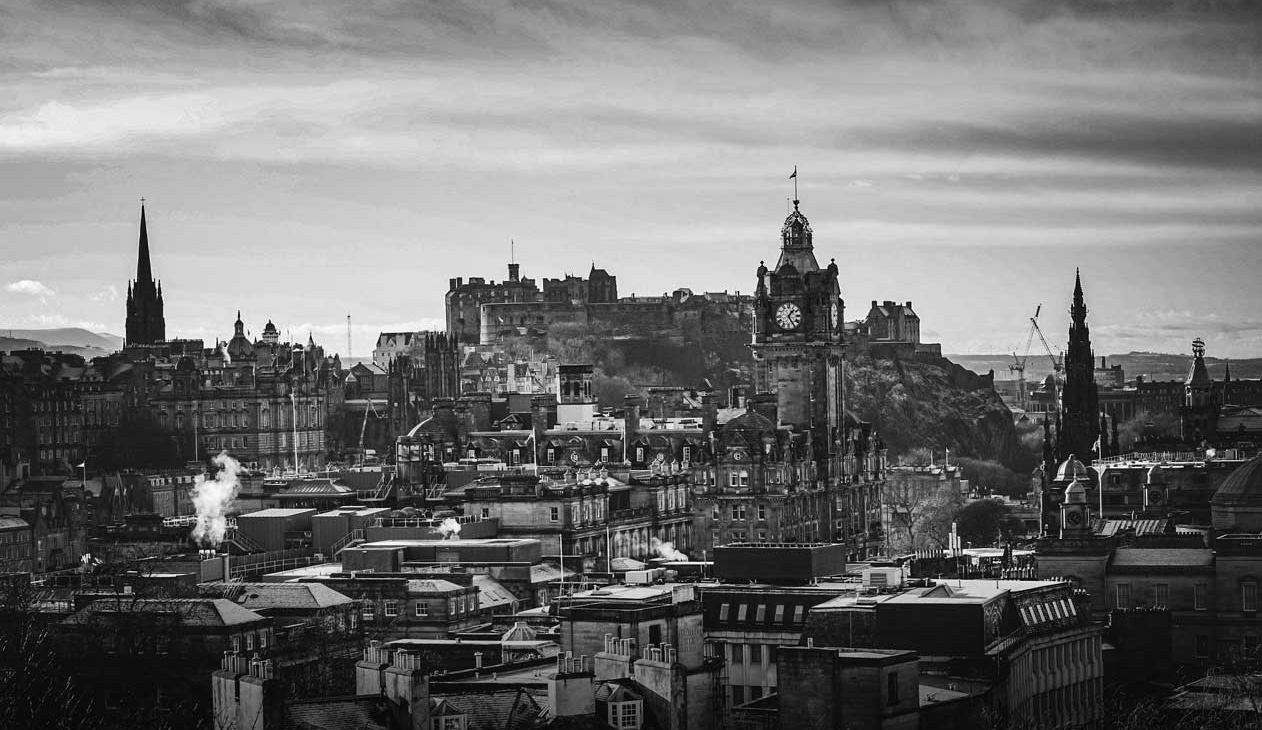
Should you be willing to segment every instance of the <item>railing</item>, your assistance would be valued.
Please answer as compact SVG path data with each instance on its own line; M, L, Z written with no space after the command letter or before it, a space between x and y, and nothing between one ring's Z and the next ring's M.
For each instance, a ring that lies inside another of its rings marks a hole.
M366 540L366 534L364 529L355 529L331 545L330 554L330 558L335 558L341 550L348 546L356 540Z
M1203 462L1208 460L1219 461L1240 461L1247 460L1259 454L1258 450L1232 449L1222 449L1215 451L1212 455L1205 452L1189 451L1135 452L1094 460L1098 464L1115 464L1131 462L1161 463L1170 462Z
M225 533L224 542L230 542L235 543L238 547L247 552L266 552L265 548L256 541L233 527Z

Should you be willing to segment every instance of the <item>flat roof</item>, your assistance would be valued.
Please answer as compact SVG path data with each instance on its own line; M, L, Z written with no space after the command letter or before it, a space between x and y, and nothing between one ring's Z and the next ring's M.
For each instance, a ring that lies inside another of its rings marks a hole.
M317 510L310 508L268 508L254 512L241 515L237 519L248 517L287 517L308 514L315 514Z
M284 582L297 581L302 578L326 576L343 572L343 565L339 562L334 563L323 563L265 574L261 577L262 582Z

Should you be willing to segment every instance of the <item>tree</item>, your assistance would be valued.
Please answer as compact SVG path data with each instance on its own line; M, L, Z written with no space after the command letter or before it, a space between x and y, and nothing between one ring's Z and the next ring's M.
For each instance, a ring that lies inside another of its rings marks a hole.
M897 480L888 482L883 497L890 520L888 538L894 547L907 550L930 547L945 547L950 528L950 520L942 521L942 513L954 514L955 506L961 501L958 494L950 485L930 486L914 480ZM899 538L905 534L905 541Z
M1009 539L1020 527L1019 523L1009 516L1008 509L999 499L982 499L965 504L956 514L957 532L964 544L979 547L989 546L1001 539Z

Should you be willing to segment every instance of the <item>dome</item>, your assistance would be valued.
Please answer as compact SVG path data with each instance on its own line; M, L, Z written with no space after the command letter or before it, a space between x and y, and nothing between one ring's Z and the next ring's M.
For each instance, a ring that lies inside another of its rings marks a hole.
M1226 478L1211 499L1211 518L1214 529L1224 532L1262 533L1262 456L1258 456L1240 466Z
M278 331L276 327L270 319L265 326L263 332L265 334L278 334Z
M745 431L776 431L776 426L771 420L760 414L751 410L730 420L724 425L723 429L728 432Z
M1060 466L1057 471L1056 477L1056 481L1068 481L1080 479L1089 479L1089 474L1087 468L1076 456L1071 454Z
M1218 501L1220 497L1229 498L1251 497L1262 504L1262 455L1242 464L1226 478L1214 495L1212 501Z
M1075 478L1072 482L1066 489L1064 495L1064 504L1085 504L1087 500L1085 487L1080 479Z
M1146 484L1149 485L1160 485L1166 483L1164 472L1160 465L1154 465L1147 471Z

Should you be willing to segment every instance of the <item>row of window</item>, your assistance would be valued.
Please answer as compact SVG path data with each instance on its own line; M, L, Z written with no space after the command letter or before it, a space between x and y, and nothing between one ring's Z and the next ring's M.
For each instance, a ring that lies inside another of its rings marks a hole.
M1131 583L1114 583L1113 588L1114 608L1130 608L1134 606ZM1249 581L1241 584L1241 610L1246 612L1257 611L1257 583ZM1152 586L1152 605L1156 607L1170 607L1170 587L1168 583L1157 583ZM1208 610L1208 586L1204 584L1195 584L1193 588L1193 610Z
M469 594L462 594L448 598L448 615L452 618L478 610L477 596ZM397 600L387 599L382 602L382 611L384 616L388 618L400 616L401 602ZM412 615L417 618L428 618L431 614L428 602L422 600L414 602ZM370 601L364 603L362 610L363 619L368 622L376 619L376 608L374 603Z
M801 624L805 616L806 607L800 603L792 607L791 614L787 604L774 604L770 611L773 623L780 624L784 623L786 615L790 615L794 623ZM753 619L757 624L767 621L769 604L760 603L754 604ZM735 613L735 621L744 622L749 618L751 603L737 603ZM732 603L725 602L720 604L719 621L729 621L732 617ZM774 663L774 647L770 661ZM728 649L740 645L728 644Z

